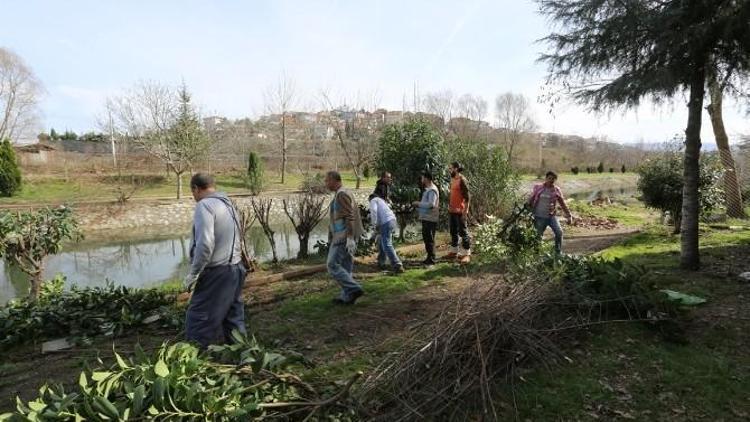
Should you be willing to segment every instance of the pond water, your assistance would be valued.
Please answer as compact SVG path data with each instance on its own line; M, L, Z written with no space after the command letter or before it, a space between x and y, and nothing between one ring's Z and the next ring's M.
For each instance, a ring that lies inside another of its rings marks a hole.
M573 199L579 201L588 202L593 200L600 194L613 200L619 197L633 197L637 195L637 187L622 187L624 188L604 189L590 191L578 192L565 195L566 199Z
M74 284L80 287L91 286L103 286L108 279L119 285L134 287L149 287L156 286L175 279L181 280L188 271L190 236L188 227L160 233L151 230L139 236L123 232L110 234L108 238L89 239L65 247L62 253L47 258L43 279L50 279L59 273L64 274L67 279L66 285ZM28 277L14 266L0 261L0 305L14 298L25 296L29 288ZM279 260L295 257L299 249L298 237L290 223L273 225ZM272 256L270 245L261 228L256 225L249 232L247 242L248 247L260 261L270 261ZM309 245L310 253L315 253L314 245L319 240L327 240L327 221L323 221L316 228L311 236Z

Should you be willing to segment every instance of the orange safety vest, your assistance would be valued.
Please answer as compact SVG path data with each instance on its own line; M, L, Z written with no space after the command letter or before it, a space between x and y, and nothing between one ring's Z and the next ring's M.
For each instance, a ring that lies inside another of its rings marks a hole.
M459 175L459 177L455 177L451 178L450 190L449 207L449 212L457 214L465 212L466 206L466 199L462 188L465 183L463 176Z

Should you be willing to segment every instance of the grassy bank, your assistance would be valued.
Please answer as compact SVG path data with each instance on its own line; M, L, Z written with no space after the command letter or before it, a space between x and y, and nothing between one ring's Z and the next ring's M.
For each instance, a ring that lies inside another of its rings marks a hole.
M63 177L39 176L25 177L21 191L16 196L8 198L0 198L0 206L5 205L55 203L83 201L116 201L119 195L117 179L114 175L77 177L71 176L67 181ZM161 175L141 175L143 182L133 194L131 199L142 198L176 198L176 180L173 174L168 179ZM264 189L269 191L282 190L297 190L303 182L303 175L295 173L288 174L284 184L280 183L280 176L272 173L268 175ZM240 176L223 174L216 176L218 189L230 193L248 193L245 183ZM342 177L346 186L352 187L356 186L356 179L352 172L343 172ZM183 196L190 197L189 176L183 176ZM372 177L362 181L362 187L374 188L376 178ZM125 191L129 189L128 176L124 176L125 182L122 186Z

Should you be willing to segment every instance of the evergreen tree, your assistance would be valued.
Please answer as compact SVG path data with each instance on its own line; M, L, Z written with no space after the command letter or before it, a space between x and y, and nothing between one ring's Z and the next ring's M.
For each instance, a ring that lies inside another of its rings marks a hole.
M16 158L15 152L9 140L5 139L0 145L0 195L2 196L9 197L15 194L21 188L22 180L21 173Z
M248 156L247 182L247 186L253 195L258 195L262 191L263 183L263 163L259 156L254 152L250 152Z
M541 11L561 28L544 39L552 46L552 52L540 58L549 65L549 81L567 87L565 92L578 102L597 110L619 107L636 107L644 97L660 102L689 91L688 112L684 157L683 176L685 184L682 197L681 266L687 269L698 269L700 265L698 237L699 200L698 194L701 120L708 72L717 69L717 80L731 82L733 78L745 79L750 71L750 33L747 29L750 18L750 2L733 0L651 0L629 1L575 0L537 0Z

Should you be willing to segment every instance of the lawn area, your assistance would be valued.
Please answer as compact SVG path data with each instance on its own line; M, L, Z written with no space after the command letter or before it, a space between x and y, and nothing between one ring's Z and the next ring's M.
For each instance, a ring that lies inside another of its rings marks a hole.
M0 198L0 205L59 203L65 202L107 200L115 201L119 196L118 185L115 176L89 176L78 178L73 177L66 181L63 177L37 176L24 179L21 191L16 196L8 198ZM131 198L169 198L176 197L176 181L173 175L168 179L161 175L140 176L144 181ZM271 191L284 190L297 190L303 182L303 175L296 173L289 173L284 184L280 184L280 176L273 174L268 174L265 190ZM245 184L240 176L222 174L216 176L218 189L230 193L248 193ZM350 171L342 174L345 186L352 187L356 186L356 179ZM189 196L189 176L183 175L183 196ZM362 188L373 188L377 179L372 177L362 182ZM126 182L122 186L127 192L130 183ZM128 180L128 176L123 176Z
M668 228L654 227L602 252L603 256L646 266L650 269L658 286L698 295L708 299L707 304L686 312L680 324L684 342L670 342L643 323L613 324L588 331L583 342L567 346L567 354L571 360L549 370L537 367L523 372L515 395L519 420L747 420L750 416L750 354L746 353L749 345L750 315L746 302L750 294L747 284L738 283L737 274L750 270L750 229L745 221L746 229L733 231L704 228L701 234L702 270L697 272L679 271L679 237L671 234Z

